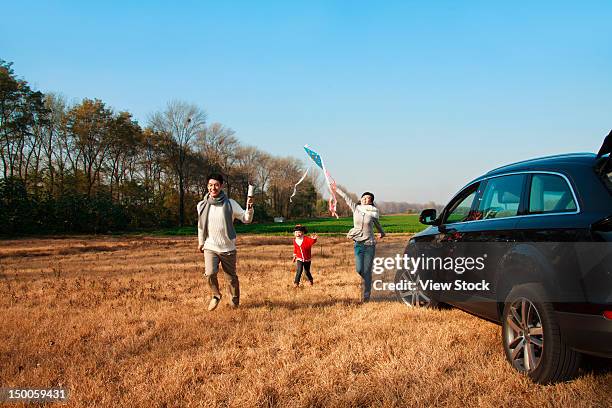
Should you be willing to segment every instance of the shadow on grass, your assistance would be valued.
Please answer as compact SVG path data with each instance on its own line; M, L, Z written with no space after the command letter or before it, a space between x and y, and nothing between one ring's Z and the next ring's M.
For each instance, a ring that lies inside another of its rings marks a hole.
M315 308L322 308L340 305L345 306L357 305L360 303L358 300L349 298L344 298L340 299L330 299L311 302L303 301L284 301L274 300L264 301L246 304L243 306L246 308L259 308L263 307L268 308L279 308L289 310L293 310Z
M596 357L597 356L584 355L581 367L581 374L591 373L597 376L606 374L612 372L612 358Z
M270 308L279 308L289 310L293 310L315 308L323 308L337 306L357 306L372 303L394 303L398 301L394 299L383 299L379 298L375 299L370 299L369 302L364 303L356 298L340 298L336 299L329 299L310 302L301 300L289 301L270 300L244 304L240 307L249 308L259 308L263 307Z

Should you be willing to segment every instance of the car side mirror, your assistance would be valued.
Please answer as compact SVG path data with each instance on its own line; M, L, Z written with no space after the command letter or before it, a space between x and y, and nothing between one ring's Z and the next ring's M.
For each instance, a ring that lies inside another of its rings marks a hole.
M434 225L436 224L437 214L436 209L426 209L421 212L421 213L419 217L419 222L426 225Z

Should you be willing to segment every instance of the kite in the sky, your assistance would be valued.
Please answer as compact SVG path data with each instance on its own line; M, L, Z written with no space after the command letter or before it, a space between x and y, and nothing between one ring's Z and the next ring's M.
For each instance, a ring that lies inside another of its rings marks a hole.
M329 210L332 216L339 217L336 213L336 207L337 203L336 196L336 183L329 173L325 167L324 163L320 155L314 151L307 145L305 145L304 148L306 152L314 162L319 167L323 170L328 188L330 192L329 206Z

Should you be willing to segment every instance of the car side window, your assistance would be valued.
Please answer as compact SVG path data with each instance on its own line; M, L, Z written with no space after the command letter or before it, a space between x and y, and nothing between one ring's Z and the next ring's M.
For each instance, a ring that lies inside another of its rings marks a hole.
M444 221L445 224L447 224L472 220L473 213L471 212L472 205L476 196L477 190L479 183L474 184L476 185L471 186L452 204Z
M521 194L525 178L525 175L520 174L518 175L511 175L491 178L487 182L481 199L478 206L478 213L481 214L481 219L493 219L517 216L521 199Z
M529 213L536 214L563 212L574 212L578 209L570 188L566 180L560 176L549 174L533 174L531 182L529 201Z

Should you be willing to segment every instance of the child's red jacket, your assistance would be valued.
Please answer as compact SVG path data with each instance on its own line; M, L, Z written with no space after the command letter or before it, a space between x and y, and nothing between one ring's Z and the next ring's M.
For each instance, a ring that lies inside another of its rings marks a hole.
M294 254L297 259L302 261L307 262L311 260L311 249L313 245L318 241L308 236L303 236L303 240L301 246L297 244L296 240L294 238Z

